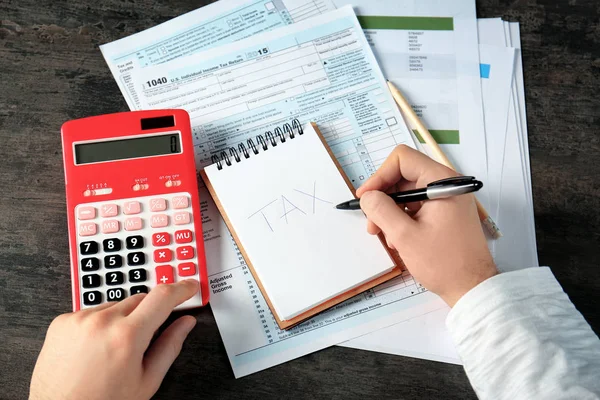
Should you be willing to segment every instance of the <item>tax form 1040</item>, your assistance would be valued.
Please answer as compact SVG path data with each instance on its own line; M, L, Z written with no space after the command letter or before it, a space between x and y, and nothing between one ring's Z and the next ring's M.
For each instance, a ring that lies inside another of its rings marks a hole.
M146 30L99 47L130 109L141 109L137 91L134 87L135 78L141 69L242 39L258 33L301 21L331 10L335 8L330 0L221 0L185 14Z
M411 136L386 87L385 81L351 7L345 7L332 12L200 53L142 69L135 85L143 108L182 108L191 113L197 168L211 164L211 156L296 118L302 123L316 122L355 188L371 175L397 145L403 143L414 146ZM290 330L280 331L207 191L203 187L201 197L207 200L202 205L204 236L211 291L211 305L235 375L239 377L399 322L424 312L423 307L439 308L439 303L407 274L381 287L366 292Z
M140 93L142 108L184 108L190 113L195 140L197 165L201 167L209 163L212 154L296 118L302 123L316 122L336 155L357 186L371 174L398 143L414 145L406 127L385 85L383 77L351 8L347 7L302 22L193 55L141 70L136 88Z

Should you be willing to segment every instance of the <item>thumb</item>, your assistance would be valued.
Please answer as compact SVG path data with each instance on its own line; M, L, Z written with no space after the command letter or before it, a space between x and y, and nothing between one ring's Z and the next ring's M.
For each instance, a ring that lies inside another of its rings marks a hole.
M191 316L183 316L171 324L159 337L146 352L144 361L145 371L144 373L147 386L156 392L170 367L180 353L184 341L192 329L196 324L196 319Z
M406 237L416 229L417 223L398 206L391 198L381 191L373 190L364 193L360 199L360 204L361 208L369 220L380 228L385 235L387 240L393 244L398 250L398 244L405 240Z

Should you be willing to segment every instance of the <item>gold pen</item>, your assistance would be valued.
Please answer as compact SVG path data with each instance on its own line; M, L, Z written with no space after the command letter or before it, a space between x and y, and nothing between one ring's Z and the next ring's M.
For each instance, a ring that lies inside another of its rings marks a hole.
M401 111L416 128L419 133L436 157L438 162L456 171L456 170L429 131L424 125L407 101L396 87L388 80L387 84L393 97ZM475 198L478 213L482 223L494 239L501 237L502 233L487 211L479 201Z

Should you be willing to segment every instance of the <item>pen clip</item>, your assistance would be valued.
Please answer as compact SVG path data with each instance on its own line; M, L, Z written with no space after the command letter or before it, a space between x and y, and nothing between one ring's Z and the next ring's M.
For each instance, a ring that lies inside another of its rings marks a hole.
M427 185L428 188L433 187L442 186L446 186L459 185L475 181L475 177L471 176L460 176L458 177L452 177L439 180L432 182Z

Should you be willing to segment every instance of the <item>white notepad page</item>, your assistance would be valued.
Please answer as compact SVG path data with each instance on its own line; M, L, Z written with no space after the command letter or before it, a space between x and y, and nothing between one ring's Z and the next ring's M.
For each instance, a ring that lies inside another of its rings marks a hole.
M280 320L288 320L332 298L388 272L394 267L394 263L377 236L369 235L366 230L367 219L361 211L343 211L335 209L335 205L352 198L352 194L313 127L309 123L302 134L264 150L259 146L259 152L230 165L223 164L221 170L214 164L204 169L220 202Z

